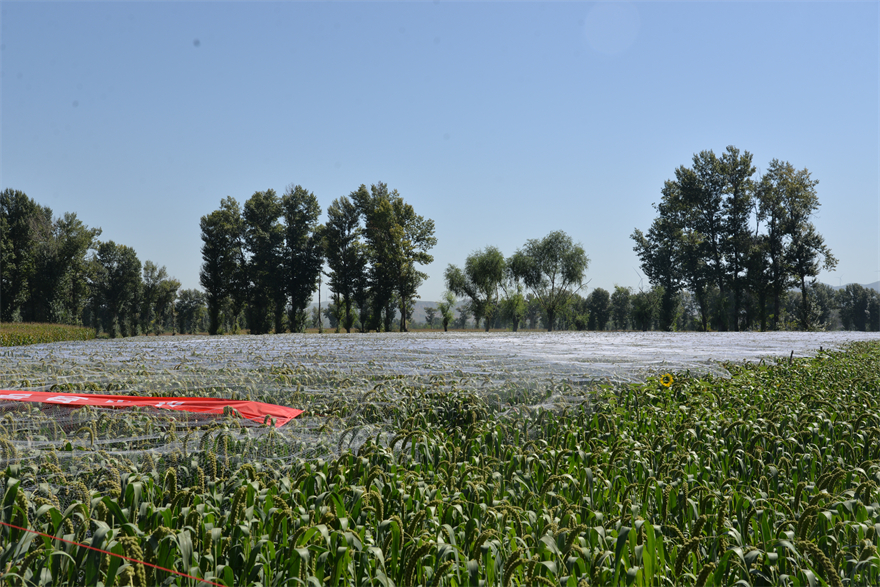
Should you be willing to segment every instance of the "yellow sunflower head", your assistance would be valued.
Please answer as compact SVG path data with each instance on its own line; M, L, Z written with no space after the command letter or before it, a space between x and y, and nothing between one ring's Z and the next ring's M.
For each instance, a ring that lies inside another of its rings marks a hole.
M662 375L660 379L660 383L665 387L670 387L672 384L674 380L671 374L667 373L663 375Z

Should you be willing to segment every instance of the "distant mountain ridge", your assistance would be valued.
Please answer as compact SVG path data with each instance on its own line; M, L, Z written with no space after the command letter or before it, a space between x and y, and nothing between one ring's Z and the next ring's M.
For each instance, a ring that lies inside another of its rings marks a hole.
M863 288L869 289L873 289L876 291L880 292L880 281L869 284L861 284ZM851 284L846 284L845 285L833 286L829 286L836 290L840 290L844 288Z

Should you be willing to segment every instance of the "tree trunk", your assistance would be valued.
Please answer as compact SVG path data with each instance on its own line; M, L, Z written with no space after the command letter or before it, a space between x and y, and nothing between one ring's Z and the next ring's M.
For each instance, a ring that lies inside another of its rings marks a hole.
M406 304L406 298L401 297L400 303L400 307L399 309L401 314L400 325L400 332L408 332L407 327Z
M209 322L209 335L217 335L219 328L219 312L220 314L219 300L215 300L211 301L210 298L208 302Z
M767 323L766 308L766 293L762 290L759 294L759 301L760 327L761 332L765 332Z
M779 329L779 319L781 308L781 304L780 300L781 294L778 287L774 287L774 303L773 326L773 330L775 331Z
M807 287L804 277L802 275L801 280L802 306L802 318L801 323L803 330L809 330L811 326L810 321L810 305Z
M740 293L738 285L734 282L733 289L734 302L733 315L733 332L740 332L739 323L740 301Z

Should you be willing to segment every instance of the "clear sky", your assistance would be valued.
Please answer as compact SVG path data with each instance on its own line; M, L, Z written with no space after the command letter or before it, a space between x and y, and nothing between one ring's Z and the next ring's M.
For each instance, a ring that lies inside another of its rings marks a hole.
M0 2L2 42L0 187L19 189L58 214L72 210L88 225L103 228L102 239L133 246L141 259L161 264L187 288L199 287L200 217L216 209L225 195L243 202L256 191L299 184L316 194L323 208L362 185L385 181L422 215L435 220L438 241L421 296L435 301L443 290L442 270L489 244L510 255L527 240L561 229L583 244L590 258L589 287L640 286L630 233L650 226L663 182L702 149L721 153L729 144L750 152L762 172L774 157L813 172L822 206L814 221L839 262L837 271L819 276L827 284L880 280L880 63L880 2L472 3L438 1L410 3L200 2Z

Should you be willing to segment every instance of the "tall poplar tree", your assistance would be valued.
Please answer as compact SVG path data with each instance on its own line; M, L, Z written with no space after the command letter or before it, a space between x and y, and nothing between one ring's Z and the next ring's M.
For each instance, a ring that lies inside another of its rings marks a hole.
M282 319L285 311L282 260L284 237L284 230L279 220L282 213L281 202L274 190L270 189L262 192L256 192L244 204L244 246L247 254L248 300L248 324L252 334L267 334L270 329L270 317L274 318L274 325L276 332L282 331Z
M323 266L322 227L318 224L321 208L315 195L299 185L289 185L281 199L281 207L283 212L285 240L283 263L284 292L289 300L288 322L291 332L304 332L307 320L307 308L315 291L318 287L318 279Z
M746 273L751 249L753 242L750 228L754 199L754 183L751 179L756 170L752 163L752 154L747 151L741 152L733 146L728 146L725 153L720 158L721 172L724 178L724 188L725 198L723 203L724 221L724 236L722 244L729 284L733 299L733 331L740 331L740 315L744 291L747 285Z
M204 290L206 299L210 334L217 334L220 322L220 309L228 298L237 299L242 298L241 285L241 274L243 270L243 222L240 205L233 197L226 197L221 202L220 208L201 218L202 257L203 261L200 272L200 283Z
M98 270L95 286L97 297L104 310L104 327L112 339L121 334L126 337L131 333L132 327L136 325L138 309L135 305L141 285L141 264L133 248L123 245L118 245L112 240L98 244L96 259Z
M361 239L360 212L350 198L344 196L333 201L327 210L328 219L323 232L326 258L330 269L329 289L339 297L343 306L341 320L346 332L350 332L354 323L353 304L363 296L366 285L366 267L367 261L365 248Z
M411 205L407 204L396 190L389 191L386 184L380 182L371 186L369 192L364 185L350 195L364 218L364 234L368 250L369 267L368 280L373 309L372 324L377 330L384 320L385 331L390 330L395 304L399 308L401 315L401 330L406 331L407 308L417 296L417 288L427 275L416 268L416 264L429 264L434 258L428 252L436 243L433 220L424 218L416 213Z

